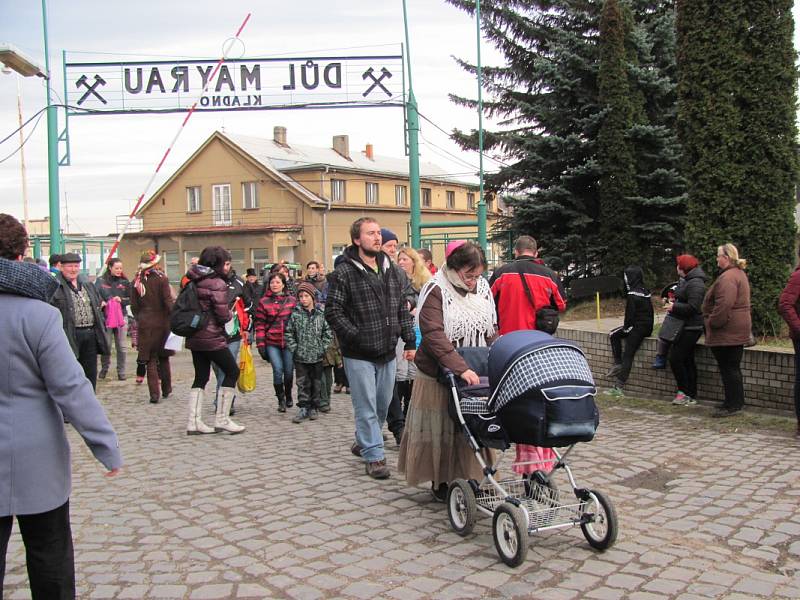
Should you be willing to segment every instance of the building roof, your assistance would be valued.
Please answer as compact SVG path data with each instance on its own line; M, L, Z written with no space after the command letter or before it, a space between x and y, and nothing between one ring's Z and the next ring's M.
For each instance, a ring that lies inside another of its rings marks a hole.
M372 173L385 176L409 177L409 159L376 155L369 158L364 150L351 150L349 159L330 147L319 147L290 143L283 146L272 139L225 132L223 135L261 163L282 172L326 167L344 170ZM420 161L420 176L426 179L468 186L475 184L449 176L446 171L433 163Z

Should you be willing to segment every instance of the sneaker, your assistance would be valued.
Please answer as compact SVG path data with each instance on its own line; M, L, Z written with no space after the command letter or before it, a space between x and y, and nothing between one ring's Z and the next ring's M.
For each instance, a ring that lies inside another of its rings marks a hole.
M336 384L333 389L333 392L339 394L337 393L341 393L343 389L343 386L340 384Z
M308 410L304 407L300 407L295 417L291 418L293 423L299 423L309 418Z
M120 381L124 381L127 379L125 374L118 374L118 380Z
M385 459L378 461L366 463L365 470L367 475L374 479L386 479L390 477L390 471L386 464Z
M137 385L141 385L143 383L144 379L145 378L141 376L137 376L136 379L136 383Z
M604 394L610 397L615 398L624 398L624 392L621 388L617 386L612 386L614 387L605 390Z
M330 405L322 405L324 406L320 406L319 411L321 413L329 413L331 410Z
M317 410L312 408L307 411L308 419L311 420L315 420L317 419L319 415Z
M622 365L620 364L614 364L609 370L606 374L606 378L612 378L619 374L619 373L622 369Z
M666 369L667 361L667 356L657 355L651 367L652 369L661 370Z
M735 409L731 410L724 408L720 408L713 412L711 416L714 418L725 418L733 416L741 413L742 409Z
M684 405L686 400L688 396L681 391L678 391L675 396L672 402L673 405Z
M354 442L351 447L351 453L355 456L361 458L361 452L362 448L355 442Z

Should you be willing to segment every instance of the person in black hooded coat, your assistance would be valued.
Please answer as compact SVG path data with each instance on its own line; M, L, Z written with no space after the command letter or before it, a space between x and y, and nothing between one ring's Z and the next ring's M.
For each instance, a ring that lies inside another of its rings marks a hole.
M615 364L608 373L607 378L616 377L615 384L607 393L616 396L621 396L623 388L628 379L635 355L643 340L652 334L654 322L654 314L650 291L644 286L642 269L637 266L630 266L625 269L624 278L627 291L627 299L625 317L623 325L611 331L609 335ZM623 339L625 342L623 351Z

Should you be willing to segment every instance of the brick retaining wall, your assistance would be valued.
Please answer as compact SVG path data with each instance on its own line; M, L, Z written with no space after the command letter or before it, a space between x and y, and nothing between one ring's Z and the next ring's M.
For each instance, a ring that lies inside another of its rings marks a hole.
M794 379L794 356L792 352L756 346L752 348L745 348L742 364L746 406L752 408L759 407L765 412L794 413L793 385ZM656 353L656 338L651 337L644 340L635 357L634 364L625 389L630 395L645 398L673 400L676 390L676 385L670 369L656 370L650 368ZM586 354L598 385L602 387L610 386L614 381L604 378L613 363L612 355L607 332L589 331L570 327L570 322L561 322L557 336L578 342ZM698 367L698 402L721 402L723 398L723 389L717 366L710 349L699 343L694 356Z

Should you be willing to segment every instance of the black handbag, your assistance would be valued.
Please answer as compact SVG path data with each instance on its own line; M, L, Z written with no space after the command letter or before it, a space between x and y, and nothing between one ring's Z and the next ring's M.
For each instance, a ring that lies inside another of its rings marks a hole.
M537 310L529 287L526 279L523 273L519 273L521 280L530 304L535 312L535 321L536 329L545 333L552 335L556 333L560 320L558 311L554 305L554 300L551 293L550 298L550 306Z
M682 332L685 325L685 321L670 314L667 314L662 324L658 335L659 339L670 343L675 342Z

